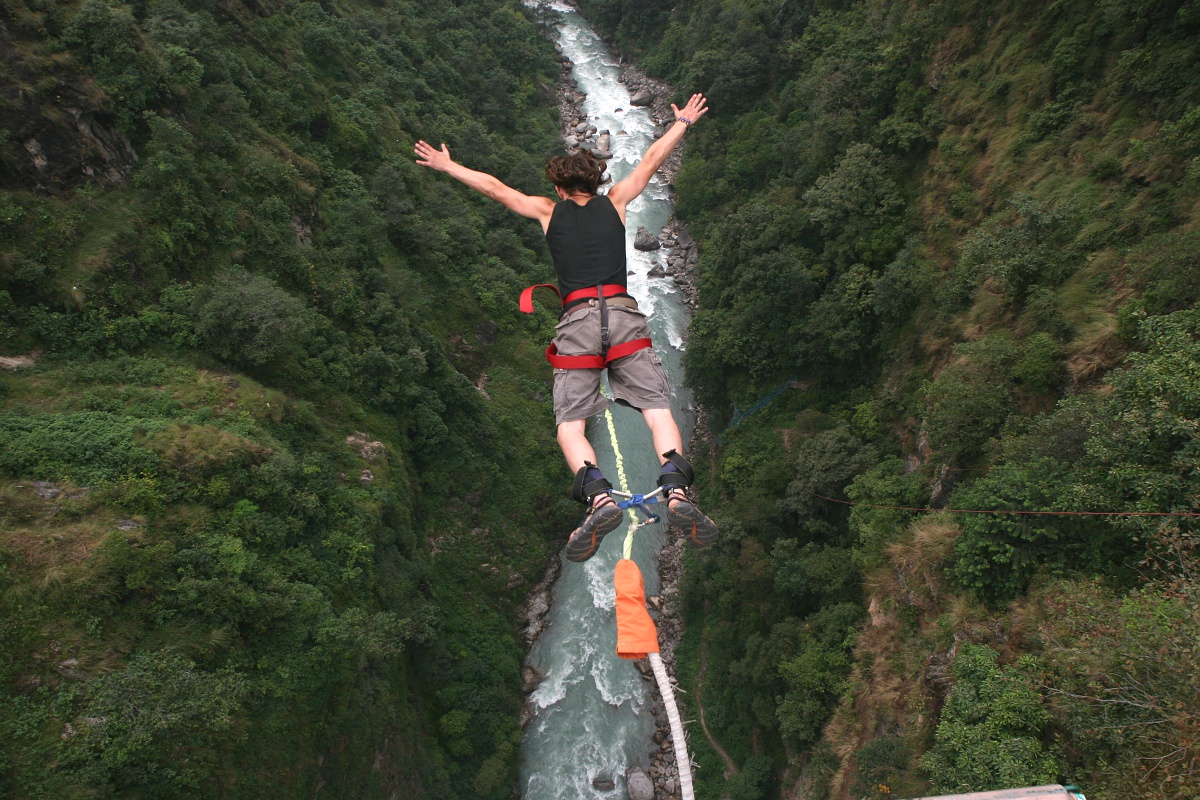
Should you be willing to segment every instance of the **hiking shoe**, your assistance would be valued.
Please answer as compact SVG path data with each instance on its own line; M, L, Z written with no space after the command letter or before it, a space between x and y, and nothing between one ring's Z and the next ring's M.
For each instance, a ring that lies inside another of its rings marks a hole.
M675 488L671 490L668 496L668 505L667 518L671 527L680 530L695 546L702 547L710 545L716 540L718 533L717 525L688 499L682 489Z
M566 555L569 560L576 562L582 562L592 557L597 551L604 536L619 526L624 515L619 507L607 494L598 495L578 528L573 531L566 546Z

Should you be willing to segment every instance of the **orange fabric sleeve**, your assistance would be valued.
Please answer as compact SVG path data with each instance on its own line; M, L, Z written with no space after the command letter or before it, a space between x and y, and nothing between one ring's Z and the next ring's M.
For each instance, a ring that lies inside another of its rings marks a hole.
M621 559L616 566L614 576L616 593L617 655L624 659L636 660L644 657L649 653L660 652L656 628L646 608L643 576L636 563L629 559Z

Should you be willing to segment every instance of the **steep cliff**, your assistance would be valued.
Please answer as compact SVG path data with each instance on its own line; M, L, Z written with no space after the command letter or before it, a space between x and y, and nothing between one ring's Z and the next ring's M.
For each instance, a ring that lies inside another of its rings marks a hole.
M715 425L706 503L720 503L723 543L689 565L693 672L703 674L706 724L741 769L726 779L716 753L702 753L706 790L714 796L883 797L1072 780L1094 797L1187 797L1196 793L1195 663L1182 643L1195 629L1195 534L1196 324L1200 131L1200 6L1193 2L1034 3L1012 2L633 2L584 0L581 7L645 69L711 99L713 112L690 132L676 206L700 241L700 298L687 353L688 376ZM725 423L769 396L774 400L722 433Z

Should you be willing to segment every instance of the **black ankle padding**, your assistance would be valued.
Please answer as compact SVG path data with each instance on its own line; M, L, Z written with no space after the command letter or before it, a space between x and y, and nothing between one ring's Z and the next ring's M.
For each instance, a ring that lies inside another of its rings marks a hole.
M675 471L661 472L658 478L657 485L661 487L672 487L677 486L683 488L690 486L694 481L694 471L689 461L674 450L670 450L662 455L671 465L675 467Z
M577 501L588 504L593 496L612 489L612 484L602 476L591 481L587 481L587 473L590 468L596 468L596 465L586 461L584 466L577 471L572 488L572 497Z

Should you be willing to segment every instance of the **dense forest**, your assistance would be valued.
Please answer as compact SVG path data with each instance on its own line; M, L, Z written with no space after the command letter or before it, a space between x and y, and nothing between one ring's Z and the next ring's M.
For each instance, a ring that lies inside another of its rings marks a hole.
M0 796L26 798L509 797L516 780L523 647L517 610L577 519L554 438L548 375L541 354L556 319L517 311L519 287L553 277L538 228L413 165L414 140L446 141L456 156L530 192L546 192L541 164L558 143L556 52L530 11L516 2L285 2L273 0L5 0L0 12L0 354L6 357L0 376Z
M1062 782L1080 784L1089 798L1192 798L1200 794L1200 591L1196 541L1200 503L1200 63L1200 4L1193 0L999 1L581 0L583 10L631 59L685 91L706 91L714 111L691 133L679 179L677 211L702 245L700 299L685 359L689 381L713 419L706 500L722 524L722 542L688 563L685 684L700 685L707 726L737 764L730 772L698 735L704 798L884 798ZM782 395L750 417L735 416L780 387Z

